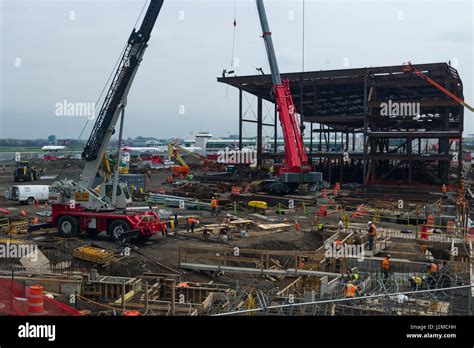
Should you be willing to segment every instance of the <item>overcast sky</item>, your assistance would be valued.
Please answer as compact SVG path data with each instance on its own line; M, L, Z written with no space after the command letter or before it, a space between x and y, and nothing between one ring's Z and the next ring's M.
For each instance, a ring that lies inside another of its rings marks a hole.
M54 134L61 138L77 138L87 117L56 116L56 105L65 101L79 103L95 103L143 7L145 0L105 0L73 1L57 0L43 1L1 0L1 72L0 138L39 138ZM225 67L229 71L232 55L234 1L166 0L155 26L143 61L129 95L124 136L189 137L202 130L223 136L238 133L238 91L215 81ZM305 0L305 70L341 69L374 66L397 65L409 60L415 63L451 62L458 70L463 81L465 100L474 105L473 50L473 1L367 1ZM295 72L302 70L302 18L303 0L266 0L266 7L281 72ZM239 67L234 69L238 75L256 74L255 67L263 67L265 72L269 72L254 0L236 0L237 23L235 57L239 59ZM474 115L466 110L465 133L474 133ZM245 128L246 136L255 134L251 125ZM90 126L82 137L88 138Z

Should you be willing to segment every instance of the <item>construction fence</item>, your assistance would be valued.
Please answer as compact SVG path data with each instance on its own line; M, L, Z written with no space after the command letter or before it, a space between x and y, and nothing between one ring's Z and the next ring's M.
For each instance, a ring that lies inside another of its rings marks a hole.
M211 314L219 316L230 315L245 316L266 315L289 316L337 316L390 315L394 316L399 315L420 315L435 316L472 315L471 308L471 289L474 285L465 285L456 287L389 293L383 293L353 298L345 298L295 303L275 304L271 301L267 301L262 293L248 294L243 300L243 309ZM291 296L286 302L292 302Z

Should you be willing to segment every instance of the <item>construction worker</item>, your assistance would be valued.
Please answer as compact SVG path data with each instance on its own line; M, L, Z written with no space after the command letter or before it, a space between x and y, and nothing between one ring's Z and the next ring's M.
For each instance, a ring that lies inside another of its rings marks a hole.
M217 199L213 196L211 202L211 211L212 215L218 216L217 212L218 208L218 203Z
M442 187L441 192L442 190L443 197L444 199L447 195L447 188L445 184L443 184Z
M176 212L174 215L174 233L175 231L174 235L177 236L178 234L178 215Z
M197 223L199 223L199 220L193 217L188 217L187 220L187 232L191 231L192 235L194 233L194 229Z
M384 281L388 279L389 278L390 262L390 255L388 255L383 259L382 264L382 269L383 279Z
M344 294L345 298L352 298L356 297L358 291L357 287L353 284L352 280L349 280L346 285L344 289Z
M436 273L437 271L438 273L439 268L437 264L433 262L431 262L431 263L427 265L428 273L430 275L432 275Z
M268 170L270 178L273 178L274 174L274 168L273 164L271 164Z
M299 264L298 265L298 269L304 269L305 263L305 258L302 257L300 260Z
M376 228L375 224L371 221L369 221L368 224L368 250L371 251L373 250L373 245L376 234Z
M421 231L420 239L423 240L428 240L428 233L427 226L425 225L423 225Z
M412 276L409 278L409 282L411 286L411 290L415 291L419 289L421 287L423 280L421 277L417 276Z
M433 287L436 282L435 276L439 269L438 265L436 263L432 262L431 263L427 265L428 281L430 290Z

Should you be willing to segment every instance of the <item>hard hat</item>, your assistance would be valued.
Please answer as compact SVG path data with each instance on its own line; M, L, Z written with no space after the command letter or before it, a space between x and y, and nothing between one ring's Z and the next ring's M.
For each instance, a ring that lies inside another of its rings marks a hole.
M372 221L368 221L368 225L372 224Z
M388 253L387 258L391 258L391 255L389 254Z

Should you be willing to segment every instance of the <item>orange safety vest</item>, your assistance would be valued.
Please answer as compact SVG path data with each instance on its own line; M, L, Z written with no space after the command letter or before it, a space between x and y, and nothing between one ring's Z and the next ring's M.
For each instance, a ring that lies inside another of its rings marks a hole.
M191 217L189 218L188 219L188 224L191 225L193 223L197 222L197 220Z
M357 288L355 285L351 284L347 284L345 288L345 289L344 293L346 298L351 298L355 297L356 292Z
M215 199L211 201L211 207L213 208L217 208L218 204L216 199Z
M376 228L375 224L372 223L369 227L369 235L372 236L376 236ZM370 233L370 229L372 228L372 230Z
M384 270L388 270L389 268L389 264L390 266L389 260L388 258L384 258L382 262L382 269Z

